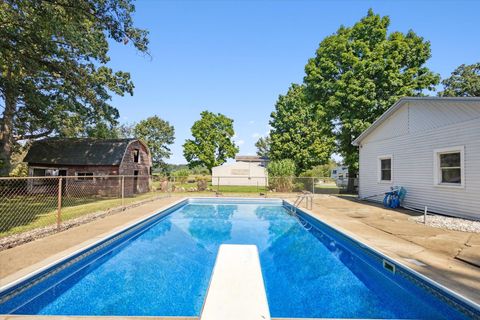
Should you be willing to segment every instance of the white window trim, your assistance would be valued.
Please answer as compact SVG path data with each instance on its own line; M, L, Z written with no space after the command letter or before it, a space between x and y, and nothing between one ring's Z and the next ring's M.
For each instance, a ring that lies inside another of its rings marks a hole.
M394 161L392 153L387 155L382 155L377 157L377 182L380 183L389 184L393 183L394 177ZM390 159L391 161L391 179L389 180L382 180L381 177L381 160L385 160L386 159Z
M439 149L435 149L433 153L434 161L433 171L434 182L434 186L439 187L462 189L466 188L465 187L465 158L464 156L465 146L457 146ZM441 154L450 153L454 152L460 152L460 158L461 180L461 184L449 183L442 183L441 180L440 163L439 159Z

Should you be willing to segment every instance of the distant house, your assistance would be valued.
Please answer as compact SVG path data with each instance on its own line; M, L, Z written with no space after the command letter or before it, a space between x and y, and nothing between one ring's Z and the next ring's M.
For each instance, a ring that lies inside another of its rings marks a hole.
M450 215L480 219L480 98L449 98L419 97L401 99L392 106L352 143L359 147L359 194L360 198L369 197L387 191L393 186L404 186L407 191L405 205L414 208L423 209L426 205L429 211ZM379 195L375 200L382 200Z
M248 156L250 155L245 156L241 155L237 155L235 158L235 161L238 162L246 162L255 164L265 167L268 165L269 160L267 157L257 156Z
M150 152L145 143L136 139L104 139L76 138L72 139L51 138L33 142L23 161L28 163L29 176L67 176L72 178L64 179L65 192L72 193L107 195L118 195L120 179L116 178L105 178L101 176L124 175L124 191L126 195L148 191L149 179L140 177L149 175L151 171L151 161ZM44 179L30 185L31 191L42 192L42 188L48 187L48 179Z
M256 156L235 156L235 163L228 163L212 168L212 185L225 185L248 186L265 186L267 182L266 166L268 162L267 158Z
M331 178L335 180L337 185L343 187L348 185L348 166L339 166L331 170Z

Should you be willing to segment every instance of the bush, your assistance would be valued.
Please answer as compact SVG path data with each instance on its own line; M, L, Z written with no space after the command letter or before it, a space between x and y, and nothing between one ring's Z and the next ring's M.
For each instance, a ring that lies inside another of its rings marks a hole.
M269 188L274 189L278 192L291 192L293 188L294 177L296 169L295 163L289 159L271 161L267 167L267 169L269 180Z
M208 181L206 177L198 177L197 175L196 179L197 185L197 190L200 191L205 191L207 189L208 185Z
M181 170L174 171L172 174L172 176L176 179L174 180L182 184L186 183L190 174L190 171L187 169L179 169Z

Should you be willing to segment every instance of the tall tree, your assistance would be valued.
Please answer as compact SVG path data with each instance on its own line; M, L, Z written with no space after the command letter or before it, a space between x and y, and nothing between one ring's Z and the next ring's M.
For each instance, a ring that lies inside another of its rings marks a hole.
M331 125L325 118L325 114L319 106L307 101L304 90L304 86L293 84L288 91L286 95L280 95L275 106L275 110L271 115L270 125L272 129L270 133L270 158L273 160L292 159L295 164L297 174L309 169L316 165L328 163L335 146L335 141L331 134Z
M256 143L255 144L256 149L257 147L257 152L256 152L258 156L269 158L270 147L271 141L269 136L265 136L267 137L260 137Z
M480 62L471 65L467 65L463 64L454 70L449 78L443 80L442 83L444 87L444 91L439 93L440 96L463 97L480 97Z
M130 43L141 52L147 52L148 39L146 31L137 28L133 25L132 14L135 8L130 0L60 0L56 1L44 0L33 1L13 0L5 0L0 3L0 101L3 100L3 112L0 119L0 175L5 175L9 172L12 152L17 141L35 139L52 135L60 135L66 132L75 132L98 122L115 124L118 117L118 111L108 103L112 93L119 95L132 94L134 87L127 72L115 71L105 65L109 62L108 50L108 39L125 44ZM68 121L72 116L75 121Z
M139 122L133 129L135 137L143 140L149 147L151 154L154 168L165 167L164 159L170 158L171 154L170 145L173 144L175 139L174 134L174 127L164 120L157 116L153 116Z
M389 16L382 17L369 10L367 15L351 27L340 27L336 33L325 38L320 44L315 57L309 60L305 68L306 74L304 79L308 99L317 105L319 109L325 110L327 120L333 124L338 146L338 152L342 155L351 175L355 175L358 169L358 150L350 143L391 105L401 97L422 95L423 90L434 90L439 81L439 76L428 69L425 64L431 55L430 43L417 35L412 30L405 33L397 32L387 33L390 22Z
M233 158L239 150L233 141L234 132L233 125L233 120L219 113L216 114L208 111L203 111L201 114L201 119L195 122L191 129L193 139L187 139L183 146L184 150L184 156L187 160L190 168L200 165L204 165L211 174L213 166L218 166L224 163L229 158Z

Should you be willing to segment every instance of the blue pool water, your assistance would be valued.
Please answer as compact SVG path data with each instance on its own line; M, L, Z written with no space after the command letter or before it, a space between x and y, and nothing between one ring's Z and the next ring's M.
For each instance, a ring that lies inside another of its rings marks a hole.
M277 317L394 318L451 319L464 317L460 313L412 283L385 270L379 262L331 229L319 225L315 227L288 214L281 202L220 202L216 200L202 200L184 205L122 243L92 255L87 260L73 265L40 284L40 289L30 289L0 306L0 313L55 315L140 315L191 316L199 315L204 300L219 246L224 243L233 244L255 244L258 248L271 316Z

